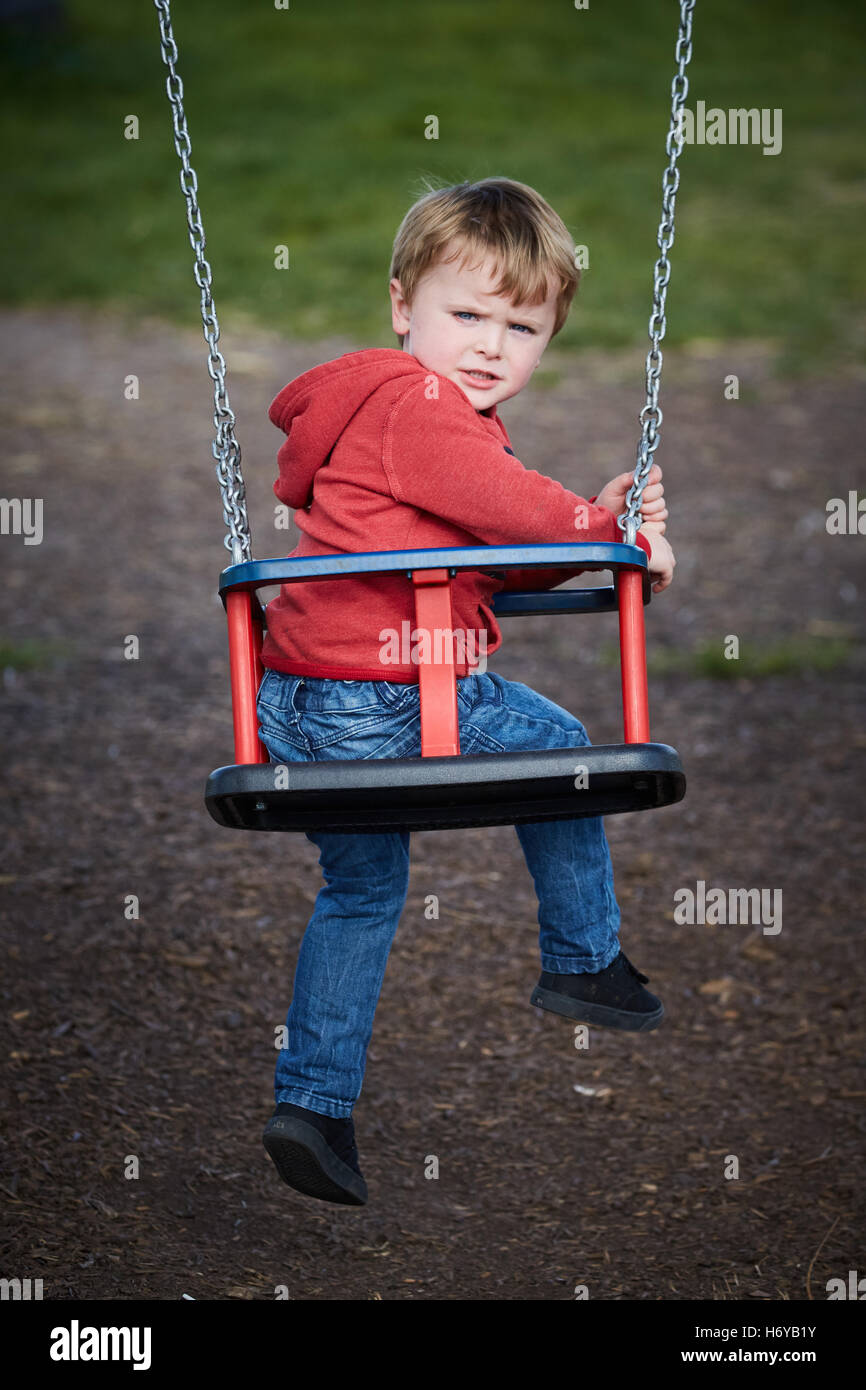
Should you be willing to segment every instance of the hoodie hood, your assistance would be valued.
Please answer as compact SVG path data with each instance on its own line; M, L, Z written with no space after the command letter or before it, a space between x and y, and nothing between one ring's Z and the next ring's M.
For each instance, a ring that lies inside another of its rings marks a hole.
M374 392L392 379L430 375L427 370L412 354L400 349L368 349L348 353L307 371L284 387L271 403L268 413L270 420L288 436L278 451L279 478L273 489L279 500L294 509L306 508L311 500L315 474L326 462L348 423Z

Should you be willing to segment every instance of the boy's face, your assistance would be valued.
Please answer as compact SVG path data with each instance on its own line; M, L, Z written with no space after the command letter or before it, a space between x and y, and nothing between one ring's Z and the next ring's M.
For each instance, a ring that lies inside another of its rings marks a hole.
M495 273L495 259L487 258L478 268L467 269L459 257L435 264L419 281L411 308L406 304L398 278L390 281L393 331L405 335L403 349L413 354L423 366L448 378L460 387L478 412L516 396L528 381L552 335L555 322L557 287L552 285L547 299L537 306L517 305L492 291L500 276ZM492 380L470 375L475 370L492 375Z

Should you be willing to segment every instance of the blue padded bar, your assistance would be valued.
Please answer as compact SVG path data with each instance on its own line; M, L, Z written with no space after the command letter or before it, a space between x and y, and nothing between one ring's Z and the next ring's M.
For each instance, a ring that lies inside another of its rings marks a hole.
M453 574L466 569L490 572L515 568L552 568L598 570L643 569L643 604L650 603L651 589L646 553L641 547L618 543L593 542L510 546L449 547L399 551L352 553L308 557L255 560L227 567L220 575L219 592L225 607L225 595L232 590L253 590L271 585L321 579L338 579L360 574L370 575L405 572L409 578L413 570L448 568ZM550 613L612 611L617 607L615 586L604 586L593 589L517 591L495 595L493 607L497 616L528 615Z

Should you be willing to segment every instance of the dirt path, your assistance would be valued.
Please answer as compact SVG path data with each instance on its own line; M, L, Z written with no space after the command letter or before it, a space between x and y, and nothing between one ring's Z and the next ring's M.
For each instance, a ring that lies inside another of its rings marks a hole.
M826 535L825 502L861 485L863 386L854 377L776 384L758 347L666 353L662 451L677 576L646 613L652 651L739 638L762 647L784 635L857 635L851 662L828 673L725 680L653 676L652 736L678 746L689 778L685 802L652 815L607 817L626 949L667 1005L666 1023L647 1037L593 1029L588 1053L574 1050L571 1025L528 1006L538 972L535 894L512 827L415 835L410 892L385 981L355 1123L370 1205L346 1210L299 1196L280 1183L259 1139L272 1108L273 1036L288 1004L297 949L319 885L316 850L302 836L231 833L213 824L202 803L207 772L232 760L224 624L215 584L227 557L210 449L212 398L201 335L70 311L3 314L4 487L8 496L44 498L43 543L4 534L4 637L66 644L44 667L5 673L2 903L5 1118L2 1168L3 1274L43 1279L46 1299L270 1299L280 1284L296 1299L570 1300L581 1283L593 1299L825 1299L827 1280L863 1266L863 785L863 537ZM587 496L633 461L643 362L637 354L568 363L561 384L510 403L503 412L520 458ZM595 659L599 642L616 640L612 618L512 622L494 667L575 711L596 743L619 738L618 674ZM295 541L271 530L277 434L265 417L268 401L291 376L356 344L296 345L224 329L231 403L238 416L256 556L285 553ZM751 924L680 926L673 921L674 893L703 879L708 887L783 890L783 929L774 936ZM738 373L742 399L724 400L723 378ZM427 893L440 895L440 921L424 919ZM122 658L127 634L139 636L140 660ZM128 374L140 378L140 400L123 399ZM140 898L140 920L123 916L129 894ZM437 1155L440 1178L425 1180L425 1157Z

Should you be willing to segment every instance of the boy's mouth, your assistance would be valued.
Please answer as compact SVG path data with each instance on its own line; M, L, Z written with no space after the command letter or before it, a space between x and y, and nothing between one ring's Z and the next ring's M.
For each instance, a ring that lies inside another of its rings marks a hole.
M478 386L491 386L500 379L494 374L479 370L472 370L460 369L462 375L474 384Z

